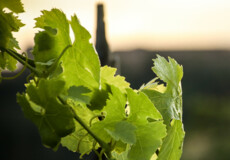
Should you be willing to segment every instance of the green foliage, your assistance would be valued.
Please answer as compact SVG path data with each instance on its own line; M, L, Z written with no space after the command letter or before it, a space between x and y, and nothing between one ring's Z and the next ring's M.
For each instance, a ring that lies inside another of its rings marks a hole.
M73 118L73 114L68 106L61 103L58 99L58 95L60 95L64 87L64 82L55 80L45 80L41 79L36 87L33 83L28 84L27 87L26 94L17 94L18 103L22 106L25 116L33 122L38 127L42 140L43 144L54 148L58 145L62 137L66 136L74 131L75 127Z
M183 71L182 66L178 65L176 61L174 59L170 58L168 63L167 60L162 57L158 56L158 57L154 62L154 66L152 69L156 74L162 81L166 82L167 85L165 89L163 88L165 87L161 86L162 92L158 89L159 90L155 89L158 85L148 88L147 89L143 88L143 92L147 94L152 101L163 116L166 124L169 124L171 119L175 119L180 120L182 119L182 99L181 80L183 75ZM152 83L158 84L154 81Z
M20 49L18 45L18 43L13 36L12 32L17 32L24 24L14 15L16 14L24 12L23 7L20 1L20 0L11 1L7 0L1 0L0 3L0 50L0 71L7 69L11 71L15 70L17 61L6 53L5 50L5 49L9 49L14 50L15 48ZM6 8L12 11L9 12L6 12L5 10ZM1 77L0 75L0 79L1 81ZM1 71L0 74L1 76Z
M0 10L1 9L7 8L16 13L20 13L24 12L23 4L22 4L20 0L1 0L0 6Z
M159 112L144 93L136 93L130 89L128 91L128 100L130 107L129 121L136 126L136 139L137 139L136 143L132 146L131 147L130 151L128 154L128 158L134 160L140 160L138 159L146 160L150 159L162 142L162 140L166 135L166 129L164 124L163 123L161 114ZM148 117L156 121L150 122L148 121Z
M163 144L161 148L160 153L158 157L158 160L173 160L180 159L182 153L183 143L184 136L185 134L182 125L183 125L181 121L179 120L174 120L171 122L171 126L168 130L168 135L164 140Z
M19 0L13 2L4 0L0 2L0 23L3 24L0 31L1 35L0 39L1 49L0 58L1 70L6 68L13 69L14 65L10 62L10 58L18 60L29 68L33 74L32 79L26 85L26 92L17 95L17 100L22 108L26 118L30 119L37 127L40 133L43 145L56 150L60 144L72 151L81 153L82 155L87 154L101 147L101 153L98 153L99 157L104 153L108 159L127 160L139 160L162 159L177 160L181 157L184 134L182 119L182 100L181 81L183 74L183 68L174 60L169 57L169 61L162 57L158 56L154 61L154 66L152 69L155 73L166 85L158 84L155 79L143 86L139 91L131 89L128 82L126 82L124 77L116 75L116 69L108 66L101 67L98 56L93 46L89 41L91 37L90 33L80 24L76 15L72 16L69 21L63 12L57 9L53 9L50 11L42 11L42 15L36 19L36 27L42 29L35 36L35 45L33 50L34 60L27 60L24 56L20 56L15 52L11 52L15 48L19 48L16 41L12 36L12 31L17 31L22 25L20 21L11 13L5 13L2 9L6 7L16 13L22 12L23 8ZM72 42L70 36L70 28L74 33L74 41ZM16 9L15 5L21 6Z
M182 96L181 81L183 74L183 68L173 59L169 57L169 62L162 57L158 56L156 60L154 60L154 66L152 69L160 79L167 83L166 87L155 82L156 79L147 84L146 86L142 87L142 91L147 95L152 102L161 113L164 119L164 121L167 126L167 135L160 150L160 153L158 159L166 160L173 159L179 159L182 153L182 148L184 136L184 132L182 120ZM173 121L170 123L171 119Z

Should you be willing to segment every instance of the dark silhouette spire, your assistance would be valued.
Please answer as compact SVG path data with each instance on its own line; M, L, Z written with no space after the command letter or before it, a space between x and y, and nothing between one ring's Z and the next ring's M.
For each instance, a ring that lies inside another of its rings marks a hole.
M101 4L97 4L97 22L96 39L96 49L99 55L99 56L101 63L102 66L110 64L109 63L109 47L106 38L106 34L104 18L104 9L103 4L99 3Z

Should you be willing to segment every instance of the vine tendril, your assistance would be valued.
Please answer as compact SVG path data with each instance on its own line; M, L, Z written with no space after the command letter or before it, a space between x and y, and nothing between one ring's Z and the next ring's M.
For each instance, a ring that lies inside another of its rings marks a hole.
M95 118L101 117L102 118L105 116L101 115L96 115L92 117L89 122L89 125L91 128L92 122Z
M21 75L25 70L27 67L25 64L22 69L15 75L11 77L2 77L3 80L11 80L15 79ZM28 56L26 52L21 53L24 55L25 55L26 59L26 64L28 61Z

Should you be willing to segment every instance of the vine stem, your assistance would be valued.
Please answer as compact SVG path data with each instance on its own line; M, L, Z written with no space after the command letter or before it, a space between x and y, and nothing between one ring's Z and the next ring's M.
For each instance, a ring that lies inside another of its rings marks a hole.
M51 73L54 69L55 71L55 69L57 66L59 61L69 48L73 46L71 45L67 45L62 51L60 55L59 56L51 66L48 70L48 73Z
M110 150L111 150L110 145L109 145L102 140L95 134L92 132L92 131L82 120L75 112L73 109L74 117L74 119L90 134L99 144L105 151L105 152L109 159L110 157L111 159L111 155Z
M97 141L104 151L104 152L109 160L110 158L111 160L112 155L111 154L111 149L110 145L105 142L102 140L94 133L93 132L82 120L76 113L72 108L70 105L70 109L71 108L74 115L74 118L86 131ZM64 104L69 105L59 96L58 95L58 99Z
M25 62L27 61L21 58L23 57L19 56L19 54L11 50L3 48L0 48L1 51L2 49L2 51L7 53L22 64L27 67L32 71L37 74L40 75L40 72L39 72L32 66L27 62Z
M2 77L2 79L8 80L12 80L16 78L22 74L25 70L27 68L25 64L22 69L15 75L11 77ZM28 57L26 52L23 52L24 55L25 53L26 59L26 63L28 61Z

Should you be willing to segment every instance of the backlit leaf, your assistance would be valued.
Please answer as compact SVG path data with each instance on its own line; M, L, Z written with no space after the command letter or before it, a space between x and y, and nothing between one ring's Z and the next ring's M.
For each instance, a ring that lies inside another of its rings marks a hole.
M61 11L57 9L53 9L50 11L42 11L43 15L36 19L36 27L44 29L45 30L36 34L35 39L35 46L33 54L34 54L36 62L47 62L52 59L57 59L63 49L69 45L72 45L72 47L68 49L60 59L61 67L63 68L63 72L57 77L66 81L66 89L72 86L80 86L82 85L90 89L99 89L100 70L100 66L99 59L95 51L93 45L88 41L91 37L87 30L81 26L76 16L71 17L71 21L67 21L65 14ZM70 25L74 33L75 39L73 43L71 41L69 27L70 29Z
M169 58L169 63L167 60L160 56L158 56L154 61L154 66L152 69L160 79L167 83L165 91L163 93L157 90L151 89L151 88L141 90L148 96L164 117L165 123L169 125L171 119L175 119L180 120L182 119L182 97L181 81L183 74L183 68L173 59Z
M89 152L93 149L93 145L94 141L93 139L87 132L79 123L75 121L75 131L69 135L63 138L62 137L61 144L65 147L74 152L78 152L82 154L87 153L91 153ZM95 117L95 114L85 106L83 105L77 105L73 107L73 108L78 115L86 125L90 125L90 120L94 117ZM95 118L92 123L94 123L98 121L99 120Z
M129 83L125 81L125 78L119 75L116 75L116 70L118 69L107 66L103 66L101 69L101 79L102 83L106 83L117 87L123 92L126 92L126 88L129 88L130 84Z
M73 119L73 114L68 106L60 103L57 97L62 91L64 87L64 82L60 81L52 80L46 81L48 80L41 80L37 87L32 84L27 85L27 94L18 94L17 97L18 103L22 106L25 116L29 119L38 127L42 140L43 144L47 146L52 148L56 148L60 141L61 137L65 137L74 131L75 127Z
M160 145L162 144L162 140L166 135L166 127L163 123L161 114L159 112L151 102L146 95L140 92L141 93L136 93L130 89L128 91L127 89L128 95L128 100L130 107L130 114L128 118L128 121L136 126L136 142L133 146L132 144L128 155L128 159L131 160L149 160L155 152ZM149 122L147 119L150 118L156 120L153 122Z
M20 0L14 0L16 1L10 0L1 0L0 3L0 49L0 66L1 70L3 70L7 69L11 71L13 71L16 69L16 65L17 61L5 52L4 53L4 49L9 49L14 50L15 48L19 49L18 43L13 36L12 32L17 32L24 24L19 20L17 16L14 15L14 13L20 13L24 11L21 3ZM12 12L5 13L4 9L7 8L11 10Z
M24 9L22 4L20 0L1 0L0 3L0 10L4 8L8 8L9 9L13 12L18 13L24 12Z
M171 124L171 127L169 128L167 137L164 140L158 156L158 160L179 160L181 156L183 147L183 140L185 135L182 122L179 120L173 120Z

